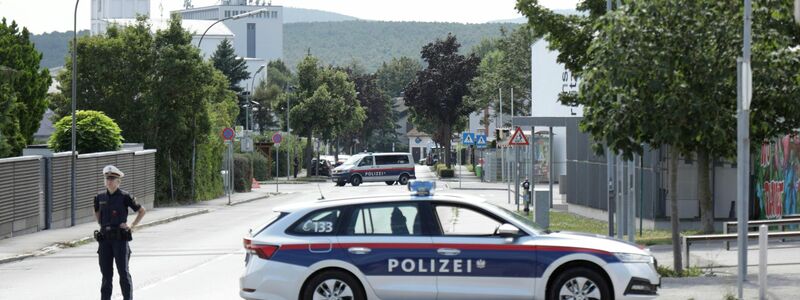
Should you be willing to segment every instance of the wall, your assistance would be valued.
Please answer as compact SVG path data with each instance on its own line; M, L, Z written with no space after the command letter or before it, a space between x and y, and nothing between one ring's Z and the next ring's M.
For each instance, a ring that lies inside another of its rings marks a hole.
M0 185L0 239L47 229L69 227L71 223L71 157L69 152L51 154L37 155L0 159L0 179L4 184ZM94 153L78 155L76 162L76 189L75 224L94 222L93 199L96 194L104 190L102 168L112 163L126 174L122 181L121 188L132 193L140 204L148 208L153 208L155 188L155 149L143 151L121 151Z
M800 171L800 136L783 136L768 144L764 144L757 152L758 156L754 158L752 162L755 182L751 186L755 196L755 205L750 206L751 215L758 219L777 219L783 216L799 214L797 192L800 187L800 179L797 178Z

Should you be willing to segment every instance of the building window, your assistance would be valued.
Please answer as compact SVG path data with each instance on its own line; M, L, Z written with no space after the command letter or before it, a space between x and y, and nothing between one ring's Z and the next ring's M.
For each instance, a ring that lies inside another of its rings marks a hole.
M278 13L276 12L278 11L272 11L271 14L272 14L272 18L277 18Z
M247 57L252 57L250 58L256 57L256 30L255 23L247 23Z

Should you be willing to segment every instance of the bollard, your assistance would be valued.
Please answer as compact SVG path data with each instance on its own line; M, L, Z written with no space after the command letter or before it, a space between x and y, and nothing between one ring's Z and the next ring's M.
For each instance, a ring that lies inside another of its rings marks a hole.
M768 227L765 225L761 225L759 228L759 288L759 299L763 300L766 299L767 277L767 249Z

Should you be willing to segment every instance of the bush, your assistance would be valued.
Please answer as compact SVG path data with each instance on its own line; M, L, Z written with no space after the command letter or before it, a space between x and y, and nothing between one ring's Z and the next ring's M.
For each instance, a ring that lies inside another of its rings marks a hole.
M454 170L452 169L448 169L444 168L444 169L439 170L439 177L442 178L450 178L454 177Z
M240 154L236 153L238 154L234 154L234 188L236 192L249 192L251 189L252 180L252 176L250 164L251 163L250 156L246 154Z
M89 110L76 111L76 131L77 135L76 146L76 151L82 154L88 153L108 151L114 151L120 149L122 144L123 138L121 135L121 130L116 123L102 112ZM54 132L49 141L49 146L54 152L71 151L71 126L72 120L71 116L65 116L54 124Z
M268 162L267 158L259 151L255 151L249 155L252 161L253 171L253 176L256 180L260 181L264 181L270 179L270 174L268 174L269 169Z

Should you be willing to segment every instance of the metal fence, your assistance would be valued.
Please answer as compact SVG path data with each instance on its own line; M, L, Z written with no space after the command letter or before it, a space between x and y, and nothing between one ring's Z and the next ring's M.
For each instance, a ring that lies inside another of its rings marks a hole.
M126 176L122 180L121 188L132 193L140 203L152 209L155 190L155 149L142 151L120 151L96 153L78 155L76 162L76 206L71 206L71 158L69 152L0 159L0 198L0 239L46 229L68 227L72 224L71 213L75 209L75 224L94 222L93 205L93 197L104 189L103 178L101 171L105 165L113 164L125 172Z

